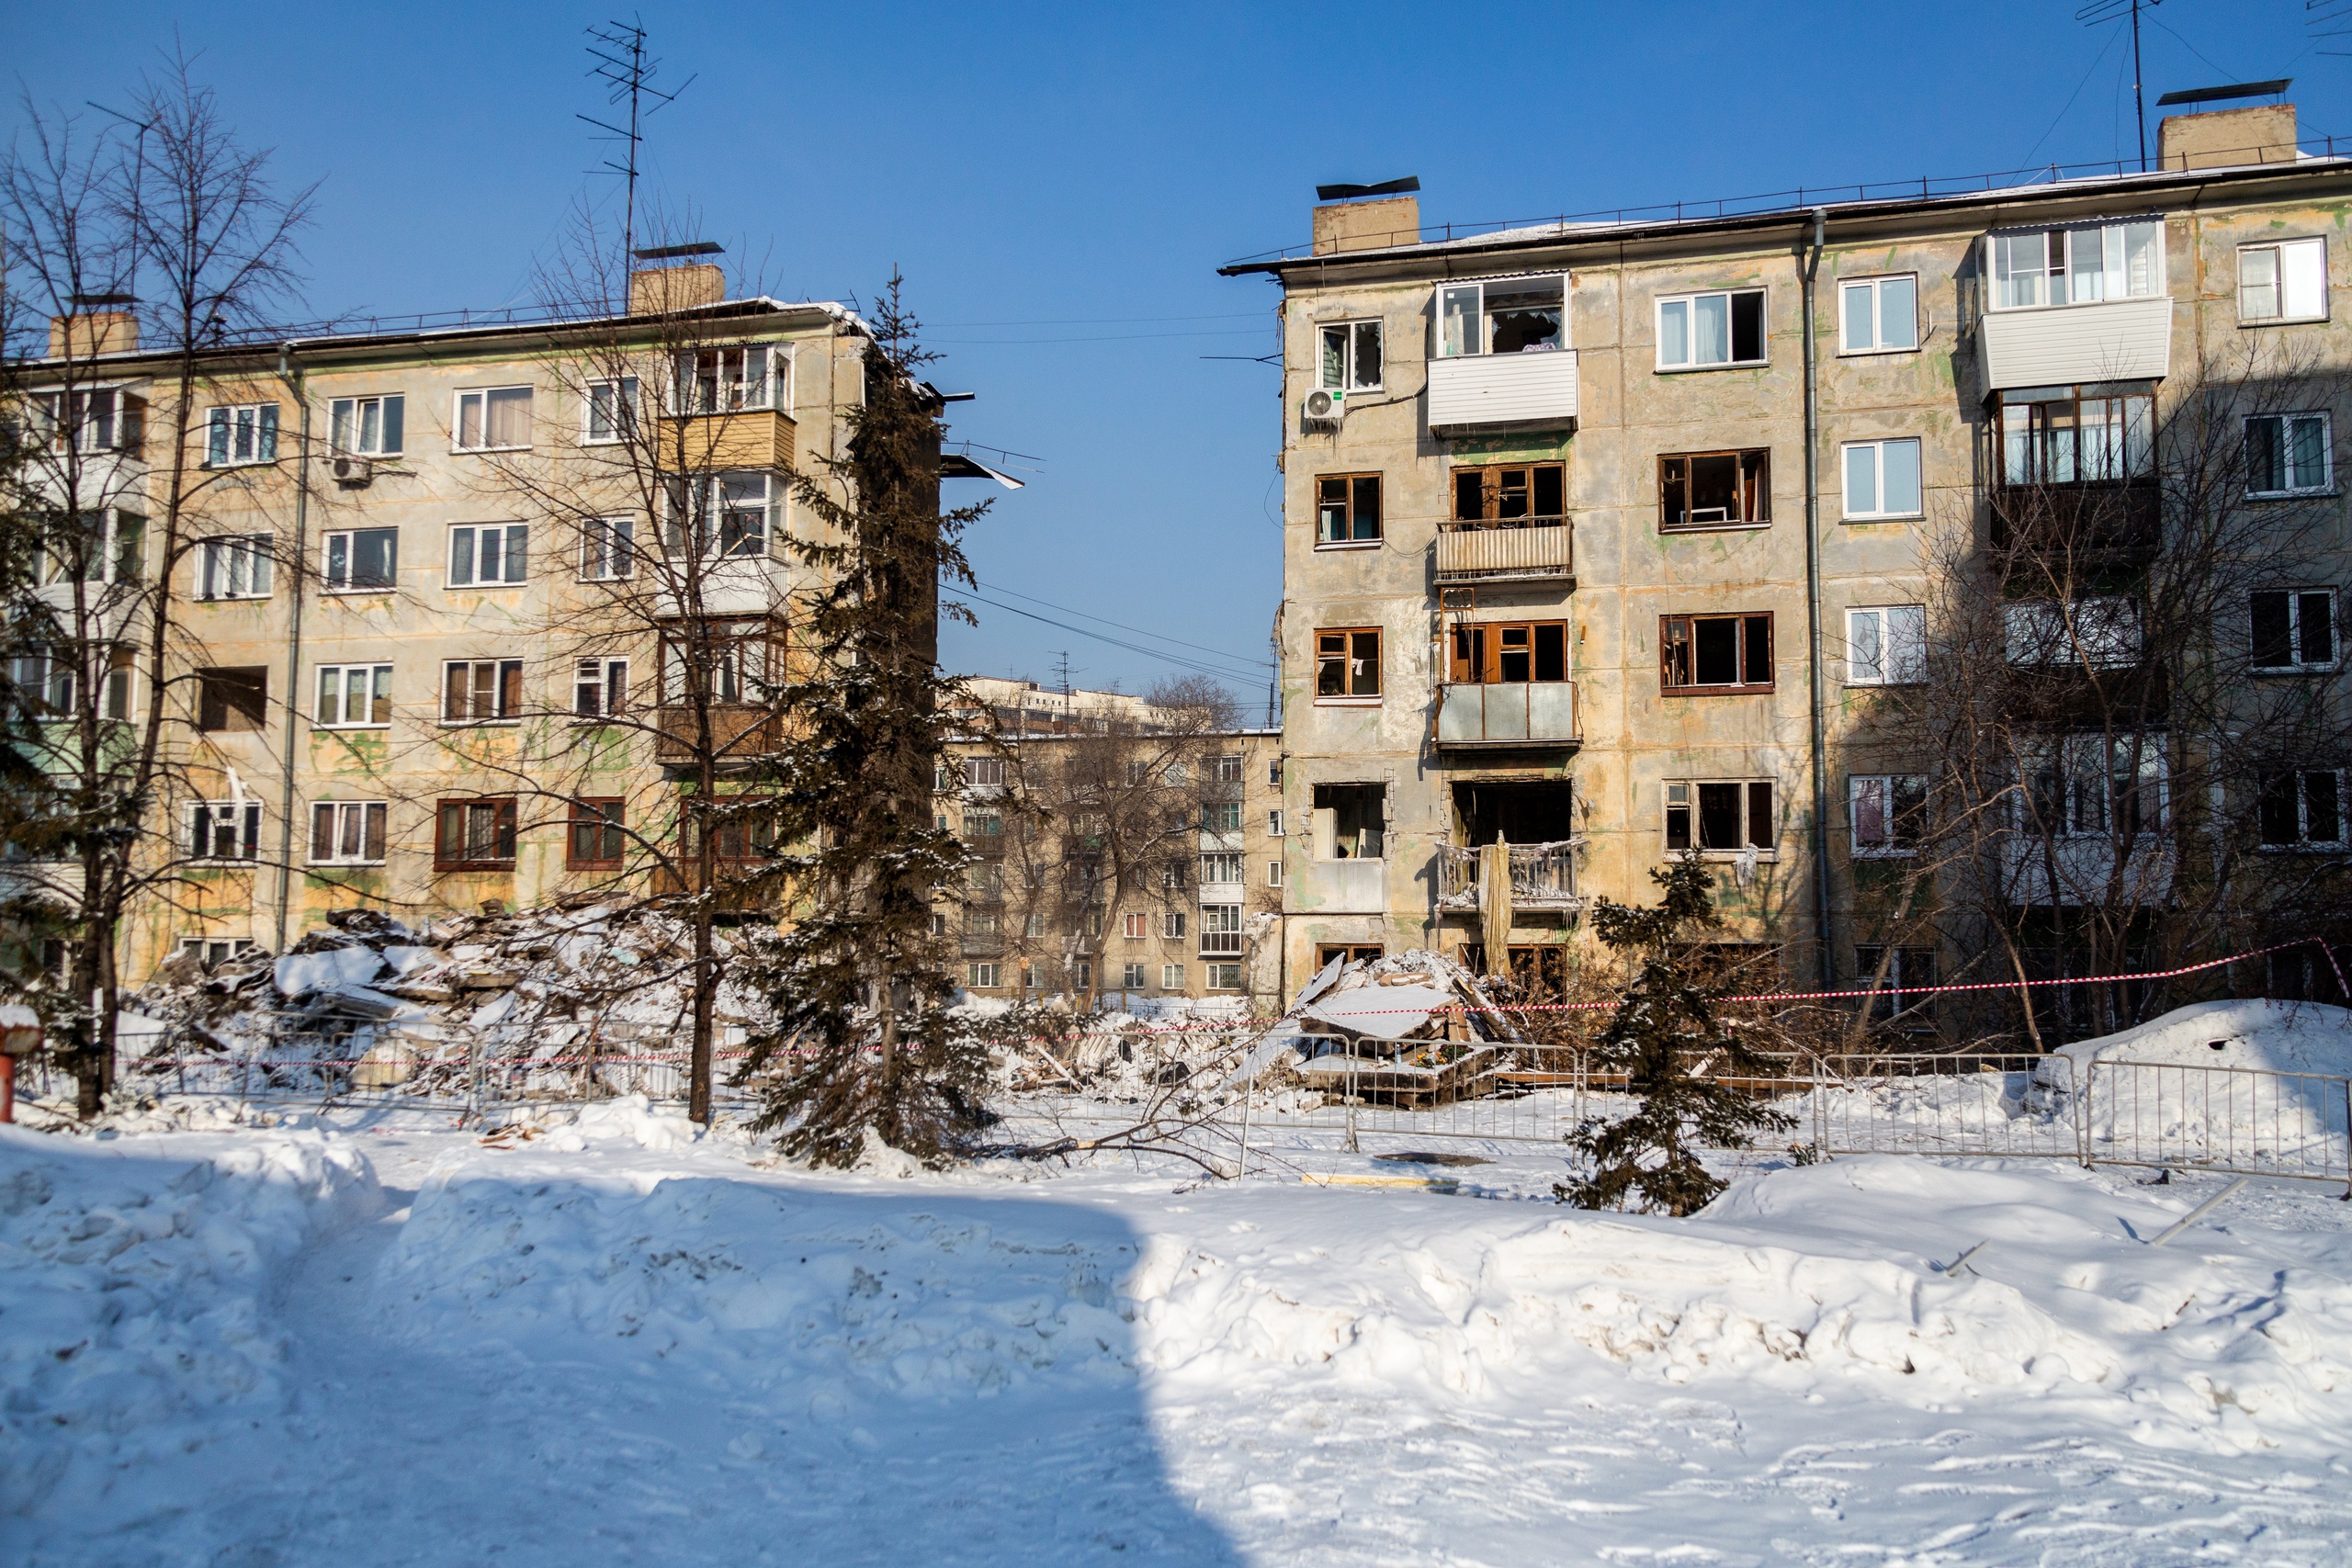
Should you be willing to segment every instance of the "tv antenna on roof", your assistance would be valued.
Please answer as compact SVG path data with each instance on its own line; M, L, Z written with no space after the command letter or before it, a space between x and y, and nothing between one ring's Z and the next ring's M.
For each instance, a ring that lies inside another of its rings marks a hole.
M2144 117L2144 96L2142 84L2141 15L2143 8L2161 4L2161 0L2092 0L2075 11L2075 18L2086 27L2098 26L2129 16L2132 37L2132 70L2141 172L2146 172L2148 164Z
M625 162L605 161L605 168L625 178L624 254L634 250L634 191L639 175L639 150L643 138L642 120L676 99L695 77L665 93L650 85L660 62L646 56L647 33L640 22L612 22L585 29L592 41L586 49L596 62L587 73L610 85L608 102L616 107L626 98L628 107L627 129L584 115L576 116L625 145ZM642 106L645 98L659 100L647 108Z

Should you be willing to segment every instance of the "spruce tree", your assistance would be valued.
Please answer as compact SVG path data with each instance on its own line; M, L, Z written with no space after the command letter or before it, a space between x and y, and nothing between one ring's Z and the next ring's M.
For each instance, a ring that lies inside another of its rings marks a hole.
M1585 1178L1555 1188L1561 1200L1589 1209L1623 1209L1632 1200L1650 1210L1682 1216L1696 1213L1725 1185L1705 1169L1697 1150L1747 1147L1756 1130L1784 1130L1792 1119L1756 1101L1726 1078L1775 1077L1772 1065L1753 1052L1715 1011L1727 984L1694 948L1696 936L1723 925L1713 905L1712 875L1696 851L1649 874L1665 895L1655 907L1641 908L1600 901L1593 917L1595 932L1605 944L1631 959L1636 970L1593 1052L1600 1066L1628 1074L1627 1090L1640 1101L1634 1114L1621 1120L1588 1119L1566 1141L1591 1162Z
M872 1136L933 1164L956 1156L989 1118L982 1103L986 1047L948 1014L956 994L948 939L931 931L934 893L959 882L967 857L959 839L935 820L934 773L958 690L937 666L940 584L973 581L958 540L987 505L940 511L941 397L916 374L927 362L895 275L874 311L863 403L848 413L847 456L797 477L794 494L818 526L790 546L816 580L794 616L795 645L778 700L787 732L752 790L772 818L793 897L787 929L748 956L737 973L768 995L775 1019L752 1040L746 1074L777 1067L755 1129L781 1131L787 1152L836 1167L855 1161Z

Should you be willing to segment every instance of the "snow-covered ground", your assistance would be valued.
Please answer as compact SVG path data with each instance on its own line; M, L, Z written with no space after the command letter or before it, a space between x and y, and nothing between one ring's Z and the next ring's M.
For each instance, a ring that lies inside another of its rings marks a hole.
M2324 1187L2257 1184L2165 1249L2147 1241L2219 1184L2083 1171L2062 1161L1953 1164L1887 1156L1750 1170L1700 1219L1583 1214L1547 1201L1561 1158L1544 1146L1454 1145L1492 1163L1464 1168L1385 1162L1291 1133L1267 1177L1199 1185L1175 1164L811 1175L727 1134L697 1139L675 1115L621 1102L489 1142L444 1115L379 1111L87 1140L0 1130L0 1541L24 1564L734 1563L2341 1563L2352 1550L2352 1213ZM1453 1190L1309 1183L1296 1172L1352 1181L1448 1179Z

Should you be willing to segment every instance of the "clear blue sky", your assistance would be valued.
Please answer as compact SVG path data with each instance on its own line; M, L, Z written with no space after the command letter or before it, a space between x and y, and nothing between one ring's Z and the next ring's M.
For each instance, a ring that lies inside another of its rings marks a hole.
M1045 458L1029 489L1002 498L970 542L984 581L1210 649L1254 705L1280 584L1272 368L1201 355L1269 353L1271 284L1216 277L1221 262L1303 239L1315 183L1419 175L1424 221L1472 221L2132 153L2128 36L2075 22L2075 0L1972 6L1481 5L1045 6L771 5L646 8L666 83L695 82L650 127L650 190L706 215L704 228L788 296L864 299L900 265L949 388L980 394L954 412L956 434ZM313 310L407 311L526 301L534 256L553 251L575 197L614 194L578 114L602 108L582 50L584 27L627 12L598 5L0 4L0 58L42 102L114 101L178 32L250 141L274 149L288 182L323 182L319 222L305 243ZM2303 0L2171 0L2147 14L2146 91L2291 75L2306 133L2352 132L2352 64L2307 34ZM1065 648L1078 682L1141 688L1170 668L1163 662L982 605L979 628L950 631L948 656L969 671L1050 678Z

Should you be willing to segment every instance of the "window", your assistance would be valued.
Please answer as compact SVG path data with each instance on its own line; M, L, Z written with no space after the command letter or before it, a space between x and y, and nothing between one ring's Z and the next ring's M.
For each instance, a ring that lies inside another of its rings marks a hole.
M1283 884L1283 863L1280 859L1267 862L1266 886L1272 887L1281 887Z
M262 808L258 802L209 801L190 803L187 808L187 852L190 859L251 862L257 857Z
M1453 471L1453 519L1457 522L1526 522L1557 523L1565 520L1565 466L1559 463L1456 467Z
M2162 222L2154 218L1988 235L1993 288L1988 308L1997 310L2160 296L2165 291Z
M1914 604L1849 609L1847 613L1847 683L1850 685L1887 685L1917 683L1926 678L1925 606Z
M77 668L69 652L52 649L45 649L12 659L10 677L17 701L28 711L42 714L66 714L74 709L79 682Z
M1664 837L1666 850L1674 853L1694 848L1708 852L1735 852L1749 848L1772 854L1776 842L1772 810L1774 784L1770 781L1669 781L1664 784Z
M1160 987L1161 990L1181 991L1185 987L1184 964L1162 964L1160 974Z
M1204 904L1201 908L1200 947L1203 956L1238 954L1243 950L1242 907L1237 904Z
M1148 915L1142 913L1127 913L1123 918L1123 934L1126 940L1143 940L1148 936Z
M993 989L1001 987L1001 964L994 962L977 962L967 964L967 988Z
M2328 414L2322 412L2250 417L2246 422L2247 491L2250 495L2259 496L2323 493L2332 490L2332 446Z
M445 660L444 669L442 721L453 724L512 721L519 717L523 703L523 660Z
M1340 391L1377 390L1382 389L1384 363L1382 322L1375 321L1321 324L1318 328L1317 387Z
M393 666L390 663L322 665L318 668L317 698L312 723L319 728L382 728L390 726L391 715L391 681Z
M2267 775L2261 780L2258 810L2261 844L2269 849L2319 848L2340 849L2345 845L2343 773L2334 770L2309 770Z
M1204 965L1206 973L1205 987L1209 989L1238 990L1244 988L1243 964L1237 963L1214 963Z
M727 558L757 558L766 554L770 517L770 478L765 473L729 473L703 479L673 480L663 541L665 551L674 557L693 552Z
M1327 944L1317 945L1316 965L1318 971L1336 960L1344 963L1373 963L1384 956L1385 949L1381 944Z
M1659 457L1659 525L1662 531L1765 525L1770 522L1770 450L1754 450L1669 455Z
M1284 837L1283 812L1278 808L1268 811L1268 837Z
M1000 916L994 910L972 910L966 913L963 923L964 933L969 939L978 942L996 942L1000 936Z
M1849 355L1913 351L1919 344L1917 301L1917 285L1916 275L1900 275L1840 282L1840 351Z
M458 391L457 395L453 445L457 451L486 451L527 448L531 440L532 389L526 386Z
M219 468L271 463L276 460L279 407L275 402L210 408L208 412L207 466Z
M584 421L582 437L585 444L607 444L621 441L634 433L639 401L639 380L633 377L592 380L586 384L583 403Z
M987 898L998 898L1002 896L1003 868L1000 863L989 862L967 866L967 887L971 896Z
M369 456L392 456L403 451L404 397L399 394L375 397L335 399L330 402L329 439L332 452Z
M2240 319L2243 323L2322 320L2328 316L2326 240L2315 237L2242 247L2238 252Z
M1075 961L1070 967L1069 979L1071 987L1078 991L1085 991L1092 989L1092 965L1091 961Z
M1849 781L1851 846L1854 855L1869 857L1905 857L1916 855L1925 833L1927 812L1927 780L1916 775L1851 776Z
M70 394L71 417L65 417L67 396L59 392L39 394L34 407L38 428L46 441L62 444L69 440L74 450L93 452L134 448L142 443L144 403L138 398L118 389L96 389Z
M1269 788L1281 789L1283 783L1283 764L1280 757L1276 757L1269 761L1267 784Z
M626 580L634 576L633 518L624 517L590 518L582 525L581 578L592 581Z
M2022 668L2128 669L2138 662L2142 647L2140 608L2136 599L2126 597L2090 597L2066 604L2052 600L2015 601L2005 607L2008 661Z
M2252 659L2256 668L2268 670L2334 669L2338 659L2334 624L2334 589L2300 590L2258 592L2252 594Z
M1384 858L1388 785L1382 783L1321 784L1313 786L1311 800L1312 853L1317 860Z
M1450 678L1453 683L1512 683L1565 682L1566 678L1566 622L1456 625L1452 632Z
M1771 614L1759 615L1672 616L1661 617L1662 688L1668 692L1708 690L1729 692L1770 690L1773 681Z
M617 797L586 797L572 802L566 865L572 869L608 869L620 867L627 849L624 827L625 801Z
M582 718L602 718L618 716L627 708L628 660L625 659L592 658L575 660L573 716Z
M1764 363L1767 355L1764 322L1765 289L1754 289L1660 297L1657 303L1657 367L1661 370L1702 368Z
M1004 830L1004 820L1001 812L975 810L965 813L965 833L967 837L992 838L1001 836Z
M984 789L1001 789L1005 783L1005 761L1000 757L968 757L962 760L961 769L963 784L968 788Z
M141 581L143 576L145 518L129 512L100 508L74 514L71 522L61 521L51 526L42 550L39 579L46 585L74 581L119 583Z
M768 344L748 344L679 353L676 358L677 408L681 413L705 414L770 408L773 390L770 377L772 355Z
M193 956L209 968L227 960L252 951L255 944L250 939L210 939L200 937L186 937L178 940L175 953ZM54 980L62 983L63 979L64 943L51 942L44 945L56 947L55 963L45 962L43 966Z
M111 649L108 659L102 717L110 720L128 720L133 717L133 690L132 680L135 670L135 651L127 645Z
M512 796L439 801L436 815L435 861L435 870L511 869L516 857L517 803Z
M1160 936L1166 940L1180 940L1185 937L1187 931L1187 917L1184 911L1167 911L1160 915Z
M2147 479L2153 472L2153 394L2103 384L2079 388L2061 387L2002 390L1998 419L2003 457L2003 482L2013 485L2114 482Z
M1317 631L1317 699L1377 699L1381 691L1380 652L1381 634L1377 628L1344 628Z
M200 600L242 599L268 599L272 591L271 536L266 534L212 538L203 541L198 548L198 595Z
M396 526L346 531L329 531L325 536L325 590L333 592L390 590L396 585L398 531Z
M1202 828L1204 831L1220 834L1239 833L1242 829L1240 802L1210 802L1203 808Z
M200 669L198 673L198 729L207 732L258 732L267 728L267 671L266 667Z
M2165 827L2168 797L2164 736L2124 734L2109 740L2096 734L2055 737L2033 746L2024 759L2022 788L2012 795L2013 825L2018 831L2058 839L2116 836L2130 838Z
M1884 1022L1914 1009L1933 1006L1933 988L1938 983L1937 952L1931 947L1898 947L1890 956L1883 947L1862 946L1856 948L1857 988L1868 987L1878 976L1883 961L1887 968L1879 991L1870 998L1871 1018Z
M1923 511L1921 442L1916 438L1844 444L1841 448L1844 486L1843 514L1847 520L1920 516Z
M768 698L771 658L780 659L780 650L763 622L720 620L681 624L663 631L661 645L661 699L665 705L680 705L690 702L697 680L708 700L722 705L765 702Z
M386 857L388 806L384 803L317 801L312 806L309 861L315 864L363 864L382 863Z
M1317 476L1317 545L1376 542L1382 538L1381 477L1377 474Z
M1439 357L1553 351L1565 347L1565 275L1546 275L1438 285Z
M1214 781L1222 784L1241 784L1244 777L1244 759L1238 755L1220 755L1214 759Z
M1146 988L1148 984L1147 976L1148 965L1142 963L1127 963L1123 965L1122 989L1136 990Z
M1241 884L1245 880L1242 867L1243 856L1240 852L1213 852L1201 855L1200 881L1204 885Z
M525 581L527 567L528 525L524 524L456 526L451 529L447 587L503 586Z

